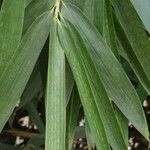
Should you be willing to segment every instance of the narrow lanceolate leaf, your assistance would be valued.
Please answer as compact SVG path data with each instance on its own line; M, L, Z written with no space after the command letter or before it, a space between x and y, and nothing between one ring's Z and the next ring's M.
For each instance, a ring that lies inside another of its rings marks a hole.
M98 30L103 36L103 37L107 43L109 45L115 56L119 59L119 54L117 48L118 48L117 45L115 30L113 19L112 10L112 8L110 4L109 0L86 0L85 3L85 14L88 18L95 26ZM123 134L124 140L128 142L128 122L126 118L124 116L118 109L116 106L115 111L117 113L115 113L119 124L121 128L121 130Z
M95 135L95 139L99 150L108 150L109 148L107 141L107 140L102 122L99 116L97 108L95 103L93 100L94 97L93 96L92 92L89 87L89 85L87 81L88 80L85 73L85 70L83 70L83 65L81 65L82 62L78 55L75 53L76 49L75 44L73 40L73 37L70 37L70 36L67 32L64 26L59 26L58 31L60 40L64 50L67 57L72 70L77 84L79 93L80 94L82 105L83 103L84 110L90 123L92 130Z
M137 75L140 80L143 81L143 75L140 71L139 65L142 67L141 68L145 74L145 78L147 78L147 84L143 83L143 84L149 93L150 93L150 69L149 65L150 55L150 43L148 38L144 30L143 24L142 23L133 6L130 0L123 1L117 0L111 0L111 2L115 10L115 14L119 21L131 46L133 48L128 51L126 50L129 56L134 58L133 59L131 63L135 64L134 65L133 67L134 67L136 71L136 73ZM134 61L136 61L136 58L139 63L139 64L136 65Z
M144 24L148 32L150 33L150 20L149 18L150 14L150 10L149 12L150 8L150 1L148 0L141 0L143 1L139 0L131 0L131 1L135 8L137 12Z
M120 58L118 50L117 36L116 36L114 23L113 14L112 15L113 10L109 0L105 0L104 18L103 29L103 37L107 43L118 60L119 62ZM115 104L114 107L114 109L116 117L118 121L118 123L122 132L123 137L126 144L128 147L128 120L126 118L118 108L118 106L117 108Z
M123 115L125 114L121 114L123 113L118 109L119 108L115 106L114 109L117 120L121 130L124 140L124 143L125 141L127 148L128 146L128 135L129 137L128 132L128 119Z
M98 74L94 64L79 34L71 24L67 23L66 27L63 25L59 27L59 37L64 50L70 65L73 72L78 89L81 99L85 112L87 118L90 125L90 127L95 136L96 143L98 147L98 149L109 149L107 142L105 138L105 133L103 128L103 124L104 125L107 137L112 147L117 150L122 149L126 149L125 143L124 142L116 119L109 99L108 98L101 82ZM92 116L96 116L97 117L92 117Z
M51 16L50 16L49 12L46 12L37 19L31 26L23 38L20 45L13 56L9 64L5 70L5 71L0 79L0 131L1 131L7 120L12 112L24 89L29 78L43 46L47 38L49 32L50 20Z
M73 142L74 138L77 125L79 112L81 104L80 99L76 86L74 86L70 100L67 106L67 110L66 115L67 115L66 122L67 120L66 131L66 150L71 150L73 145Z
M103 31L102 35L109 46L113 52L115 56L119 59L119 54L117 44L115 29L113 17L112 11L112 7L109 1L110 0L105 0L105 5L104 3L105 8L104 8L103 27Z
M139 79L141 83L147 92L150 93L150 82L147 77L138 59L135 54L131 52L133 52L133 48L132 48L130 43L129 40L128 40L126 35L117 19L115 19L115 23L116 31L119 41L123 49L122 49L126 55L128 57L126 58L129 63L137 76Z
M103 26L104 16L104 12L105 0L86 0L85 3L84 9L84 13L95 26L102 35L103 32Z
M50 35L49 50L49 54L48 73L47 87L46 104L46 149L49 150L66 150L65 147L65 143L66 123L66 105L65 86L65 58L64 53L59 43L57 35L57 20L54 18L52 25L50 28Z
M24 16L25 0L3 0L3 2L0 14L0 75L1 77L2 73L9 62L12 56L15 52L19 44L21 39L23 22Z
M70 4L65 4L67 5L62 7L62 13L63 17L71 21L84 39L85 43L91 49L88 49L95 64L98 72L101 76L102 82L105 87L108 94L122 112L133 124L137 129L142 134L148 139L149 133L148 135L148 130L146 121L142 107L139 99L131 83L127 77L125 73L120 64L110 49L106 44L106 43L101 36L94 27L82 13L81 11L74 6ZM112 66L113 63L113 68Z

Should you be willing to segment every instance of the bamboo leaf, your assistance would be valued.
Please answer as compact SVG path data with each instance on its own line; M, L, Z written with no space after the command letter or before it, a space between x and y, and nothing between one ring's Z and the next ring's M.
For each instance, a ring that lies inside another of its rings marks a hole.
M99 77L97 71L87 50L83 43L82 39L81 38L78 33L72 25L67 23L66 27L62 25L59 29L59 35L61 43L73 72L74 76L78 89L85 112L86 115L91 128L91 129L95 135L95 138L98 149L109 149L108 145L107 147L107 142L104 136L104 133L106 130L107 136L112 147L117 150L122 149L126 149L125 146L120 130L111 105L110 101L107 96ZM101 120L102 119L104 127L105 127L105 131L103 131L103 128ZM97 114L97 118L92 117L92 116L96 116ZM95 127L97 128L95 132ZM100 126L101 123L101 128Z
M65 78L66 82L66 104L68 104L71 97L71 94L73 90L74 84L74 80L72 72L70 67L66 59L66 63L65 67L66 73L65 72L66 76L66 80Z
M104 12L105 4L105 0L87 0L85 1L84 12L85 14L88 18L95 26L102 35L103 31L103 29L104 25L103 27L104 21L103 23L104 19Z
M150 14L150 10L149 12L150 8L150 1L148 0L141 0L143 1L139 0L131 0L131 1L135 8L137 12L144 24L147 30L147 32L148 30L150 34L150 20L149 18Z
M128 40L126 35L117 19L115 19L116 32L120 43L123 49L122 49L126 55L127 56L126 60L128 61L135 73L138 78L145 89L149 94L150 92L150 83L140 63L138 59L134 53L131 52L133 52L133 48L132 48L130 43L129 40Z
M78 117L81 104L80 102L80 98L78 94L78 92L75 86L74 85L74 89L73 89L71 98L68 105L67 106L67 120L66 135L66 149L71 150L73 145L73 142L74 138L77 125Z
M59 37L61 44L64 50L71 68L77 84L78 89L81 99L82 104L84 108L84 110L90 123L92 130L95 134L95 138L97 145L98 149L108 150L109 148L107 141L107 140L102 122L99 116L97 108L95 102L93 101L93 97L94 99L91 89L90 91L88 80L86 76L85 71L83 68L82 62L78 55L75 53L77 49L73 40L73 37L70 36L66 30L67 30L64 26L60 25L58 29ZM96 117L93 117L94 116Z
M85 129L86 135L87 140L88 150L92 150L95 149L95 140L94 142L93 134L92 134L88 123L86 119L85 125Z
M19 109L31 101L36 95L40 90L41 86L41 78L39 70L40 69L36 66L32 73L28 82L22 95L20 99L20 103L18 109Z
M23 22L24 16L25 0L3 0L2 9L1 7L0 16L0 75L1 77L2 73L12 57L16 50L19 44L21 39Z
M0 132L11 114L15 106L15 105L21 96L29 78L43 46L47 38L49 32L50 20L51 17L48 11L38 18L35 21L31 26L23 38L20 45L16 51L13 57L5 70L5 71L0 79Z
M136 72L138 78L142 81L143 85L147 91L148 92L150 93L150 69L149 65L150 55L150 43L148 38L144 30L143 24L142 23L133 6L130 0L127 0L122 2L118 0L110 0L114 8L115 12L115 14L129 42L131 47L130 51L126 50L128 49L125 49L128 54L128 55L131 59L132 56L132 62L134 69ZM145 76L143 78L143 73L139 70L141 70L143 71ZM145 81L144 83L144 80L147 80ZM146 81L148 82L146 83L145 83ZM146 56L146 60L145 58Z
M125 143L128 148L129 143L128 145L128 139L129 135L128 132L129 134L128 129L128 121L126 117L125 117L123 113L122 115L122 113L115 105L114 109L117 120L121 130L124 140Z
M49 1L49 2L46 0L32 0L32 2L26 7L25 11L25 15L23 29L23 33L25 33L29 27L34 21L37 17L38 17L43 13L51 8L53 3L51 2L52 0Z
M33 0L26 0L26 6L28 6L31 2Z
M110 47L116 57L119 59L120 56L119 55L116 38L114 23L113 21L112 8L110 4L109 0L86 0L85 3L85 14L88 18L95 26L98 30L103 36L105 40ZM114 108L116 113L115 113L122 132L123 134L124 139L126 143L128 143L128 121L124 116L118 109L119 108ZM125 144L127 145L129 144Z
M136 90L138 94L142 104L143 104L144 100L146 100L147 94L147 93L141 84L139 83L136 89Z
M112 7L109 1L110 0L105 0L104 18L103 29L103 37L107 43L118 60L119 62L120 60L120 58L118 50L119 46L118 48L117 38L116 36L114 23L113 12L112 14L113 10ZM124 115L122 113L117 107L118 106L114 105L114 109L117 120L119 125L122 132L123 137L126 144L127 147L128 145L128 121Z
M55 17L52 24L52 25L50 29L49 54L48 73L47 87L46 100L46 144L46 149L55 150L65 150L66 122L66 107L65 78L65 58L64 53L59 43L57 36L57 21Z
M85 0L65 0L66 2L70 2L74 4L82 10L84 9L84 3L87 1Z
M101 80L106 89L107 92L110 97L115 103L122 112L132 123L137 129L142 134L148 139L149 134L147 125L143 110L139 99L134 89L121 66L109 48L104 41L101 36L88 20L82 13L81 11L74 6L66 3L62 8L62 16L72 22L72 24L74 24L76 28L79 32L88 47L90 47L89 50L91 57L95 63L97 70L101 77ZM112 66L113 63L113 68Z
M117 58L119 60L120 58L118 50L117 40L116 36L114 23L113 14L112 15L113 10L109 1L110 0L105 0L105 6L104 4L105 8L104 11L103 28L103 32L102 34L105 40L113 52L114 54Z

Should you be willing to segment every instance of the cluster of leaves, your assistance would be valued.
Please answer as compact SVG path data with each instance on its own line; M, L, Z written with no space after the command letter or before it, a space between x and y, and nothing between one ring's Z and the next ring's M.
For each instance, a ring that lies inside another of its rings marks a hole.
M22 135L19 131L14 130L15 114L22 112L26 112L31 118L38 128L38 134L27 134L23 132L26 137L30 138L25 149L40 149L40 146L44 146L46 150L70 150L73 146L73 142L78 130L77 123L82 107L84 111L85 127L84 132L86 136L89 150L94 146L99 150L107 150L111 149L118 150L127 150L128 144L128 123L130 122L147 141L149 141L149 132L147 123L142 104L143 102L150 93L150 43L149 39L150 27L149 13L150 5L149 0L124 0L24 0L1 0L0 23L0 131L11 128L7 133ZM17 148L6 145L0 144L0 149L17 149ZM19 101L19 107L15 106ZM42 116L39 116L39 111Z

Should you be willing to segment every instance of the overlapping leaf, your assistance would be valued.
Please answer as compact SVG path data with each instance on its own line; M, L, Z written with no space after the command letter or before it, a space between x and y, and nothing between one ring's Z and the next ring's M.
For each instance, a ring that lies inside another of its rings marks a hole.
M140 17L144 24L147 30L147 32L148 30L150 34L150 20L149 18L150 14L150 10L149 12L150 8L150 1L148 0L141 0L143 1L139 0L131 0L131 1Z
M74 89L73 89L71 97L68 105L67 106L67 111L66 113L67 117L66 122L67 120L66 129L66 150L71 150L73 146L73 143L76 129L77 125L78 118L79 112L81 106L80 106L81 104L80 99L76 86L74 86Z
M104 21L104 14L105 4L105 0L87 0L85 1L84 12L85 14L88 18L95 26L102 35L103 33L103 29L104 25L103 27Z
M130 0L123 1L117 0L111 0L111 4L113 5L115 12L115 14L126 36L131 47L130 51L127 49L125 49L128 55L131 59L130 60L133 67L137 76L149 94L150 92L150 69L149 65L150 55L150 43L148 38L145 32L142 22L136 12Z
M104 125L107 136L112 147L117 150L122 149L126 149L125 146L121 133L110 102L108 98L101 82L99 76L90 56L81 38L78 33L72 25L67 23L66 27L60 25L58 31L61 43L67 57L69 63L73 72L78 89L85 112L86 115L91 129L95 136L96 143L98 147L98 149L109 149L107 142L104 135L105 135L104 131L103 126ZM102 118L103 124L101 121ZM96 116L94 117L91 116Z
M72 22L83 38L86 44L89 48L88 48L92 58L96 65L98 72L101 76L101 79L106 89L106 90L110 97L115 103L126 117L130 120L137 129L148 139L148 130L146 121L140 101L134 89L121 66L113 54L110 49L95 28L91 24L88 20L82 13L80 10L79 10L74 6L70 4L66 4L66 5L62 7L62 11L63 17L64 17Z
M74 4L82 10L84 9L84 5L86 1L87 0L63 0L69 2L70 2Z
M0 132L11 114L17 102L17 100L19 100L22 93L30 76L42 48L46 40L49 33L50 20L51 16L50 16L49 12L46 12L37 19L31 26L23 38L20 45L13 56L13 57L4 72L0 79Z

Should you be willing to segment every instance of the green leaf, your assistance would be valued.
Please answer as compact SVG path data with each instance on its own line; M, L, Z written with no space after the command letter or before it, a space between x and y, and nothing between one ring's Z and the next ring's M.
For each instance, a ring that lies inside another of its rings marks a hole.
M23 22L24 16L25 0L3 0L2 9L1 7L0 16L0 75L1 77L2 73L6 67L10 60L14 54L19 44L21 39Z
M110 3L109 0L105 0L105 4L104 7L105 5L104 13L103 30L102 34L105 40L113 52L114 54L118 59L118 61L120 57L119 55L117 43L115 29L113 17L112 11L113 11Z
M32 2L26 7L25 11L25 15L23 29L23 33L25 33L29 27L34 21L37 17L38 17L43 13L49 9L50 7L48 4L47 0L32 0Z
M136 90L138 94L142 104L143 104L144 100L146 100L146 98L148 94L147 93L141 84L139 83L136 89Z
M41 78L39 70L39 67L37 66L35 66L35 68L32 73L28 82L22 95L20 99L20 103L18 109L22 107L31 101L37 94L40 90L41 86Z
M127 118L123 115L121 111L115 106L114 109L117 120L121 130L123 137L127 147L128 147L128 139L129 135L128 132L129 134L128 129L128 122Z
M143 85L147 91L148 92L150 93L150 69L149 65L150 55L150 43L148 38L145 32L144 27L131 2L130 1L130 0L123 1L117 0L110 0L114 8L115 12L115 14L126 36L131 47L130 50L125 49L129 57L133 59L130 59L131 63L133 66L138 78L142 81Z
M111 5L109 1L110 0L105 0L104 18L103 29L103 36L105 40L118 60L119 62L120 60L120 58L118 50L119 47L118 46L117 39L115 31L114 21L113 14L112 15L113 10ZM118 106L114 105L114 109L117 120L119 125L122 132L123 137L127 147L128 147L128 121L124 115L122 113L117 107Z
M66 82L66 104L68 104L71 96L72 90L73 92L74 80L73 75L70 67L66 59L66 64L65 62L66 65L65 66L66 74L65 72L66 76L66 80L65 78Z
M116 31L119 41L123 49L122 49L126 55L128 57L126 58L125 58L129 63L134 71L136 75L147 92L150 93L150 83L140 63L140 62L134 53L131 52L133 52L133 48L132 48L130 43L121 26L117 19L115 19L115 23Z
M103 25L104 21L103 23L104 19L104 12L105 0L86 0L85 3L84 9L84 13L88 18L95 26L102 35L103 31L103 27L104 27Z
M67 150L71 150L73 145L73 142L74 138L77 125L78 118L79 112L81 105L80 98L78 94L78 92L75 86L74 85L74 89L73 89L71 98L68 105L67 106L67 118L66 133L66 148Z
M84 9L84 3L88 0L65 0L66 2L70 2L74 4L82 10Z
M126 149L125 146L120 130L111 105L110 101L107 96L102 84L100 80L100 78L89 54L81 38L78 33L73 26L73 25L66 23L67 24L66 26L62 25L59 26L59 38L73 73L78 89L85 112L86 115L92 131L95 135L95 138L98 149L109 149L109 146L107 145L107 141L104 136L106 130L107 136L112 147L117 150L122 149ZM105 130L104 132L103 126L104 124ZM93 117L91 116L96 116L98 117ZM101 121L102 118L103 124Z
M95 142L93 137L93 133L92 135L91 130L87 121L86 119L85 126L86 138L87 140L88 150L92 150L95 149Z
M101 77L101 80L107 92L110 97L115 103L121 111L132 123L137 129L142 134L148 139L149 134L147 125L143 110L139 99L135 90L131 84L120 64L117 60L114 55L101 36L94 27L82 13L81 11L74 6L70 4L64 4L66 5L62 7L62 16L72 22L83 38L85 42L85 44L91 49L88 49L91 55L91 57L95 63L97 70ZM112 66L113 63L113 68Z
M116 38L114 23L113 21L112 8L109 1L107 0L86 0L85 3L85 14L88 18L95 26L98 30L103 36L105 40L110 47L116 57L119 59L120 56L119 55ZM125 142L128 143L128 122L126 118L124 116L117 108L114 109L118 111L115 111L115 113L119 124L122 131ZM90 138L89 136L89 140L90 142Z
M150 10L149 12L150 8L150 1L148 0L141 0L143 1L139 0L131 0L131 1L135 8L137 12L144 24L147 30L147 32L148 30L150 34L150 20L149 18L150 14Z
M48 72L46 100L46 145L46 149L53 150L65 150L65 146L66 126L66 105L65 76L65 58L64 53L59 43L57 35L57 21L55 17L50 28L50 32L49 51L49 55Z
M31 2L33 0L26 0L26 6L28 6Z
M40 117L36 107L32 101L26 105L26 108L32 121L37 127L38 131L41 133L45 133L45 127L43 122Z
M76 129L74 139L77 140L80 138L86 138L85 131L85 127L83 126L77 126Z
M43 46L48 36L51 16L50 16L49 12L46 12L38 18L35 21L31 26L23 38L20 45L13 56L13 57L4 72L1 78L0 79L0 131L1 131L12 112L15 106L15 105L21 96L29 78Z
M73 37L65 30L69 29L67 28L61 24L58 29L59 37L61 44L64 50L71 68L77 84L78 89L81 99L82 104L84 108L84 110L90 123L92 130L95 134L95 138L97 145L98 149L104 149L108 150L109 148L105 134L104 128L100 118L99 115L95 102L93 101L94 97L91 90L90 91L88 80L80 57L79 58L79 54L76 54L76 50L77 50L75 43L74 42L74 37L76 38L75 36ZM81 46L81 43L76 43L76 44L80 44ZM78 40L80 40L79 38Z

